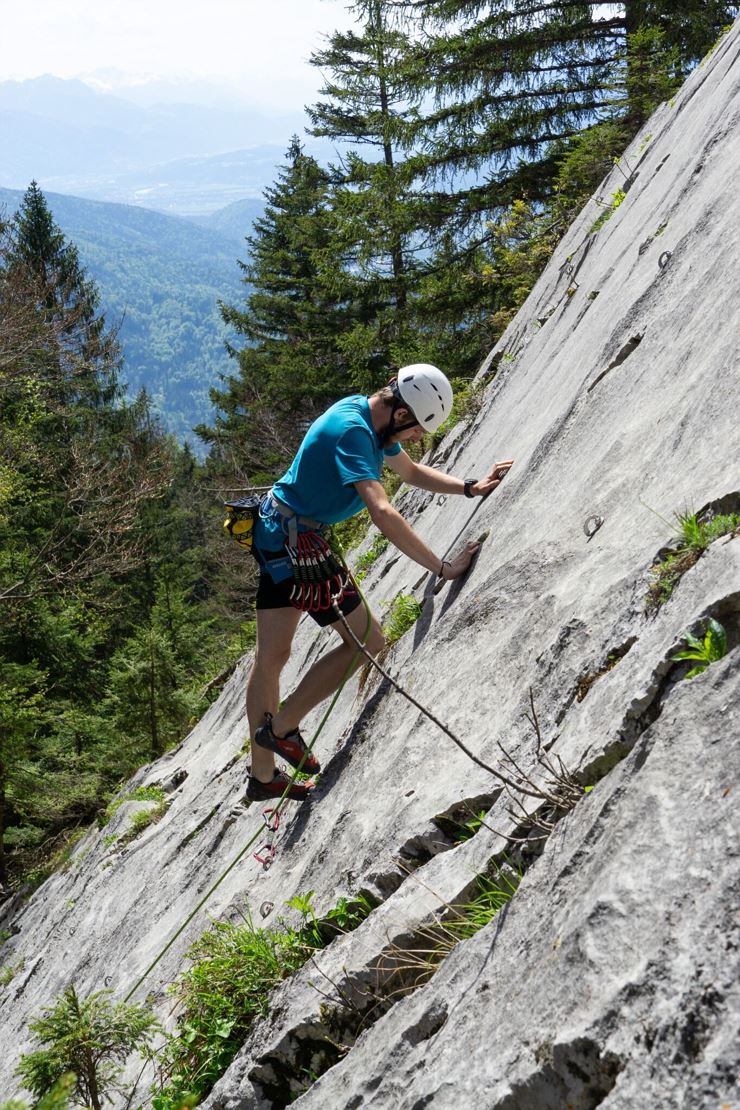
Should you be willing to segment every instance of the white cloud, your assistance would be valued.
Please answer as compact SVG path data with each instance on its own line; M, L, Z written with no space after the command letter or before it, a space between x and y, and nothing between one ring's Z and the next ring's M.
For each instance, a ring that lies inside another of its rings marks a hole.
M307 63L311 53L322 44L322 36L351 22L342 0L212 0L197 4L183 0L35 0L30 4L15 4L3 14L0 47L0 80L28 78L46 73L68 78L113 69L132 77L205 79L235 86L252 104L297 109L316 95L321 75Z

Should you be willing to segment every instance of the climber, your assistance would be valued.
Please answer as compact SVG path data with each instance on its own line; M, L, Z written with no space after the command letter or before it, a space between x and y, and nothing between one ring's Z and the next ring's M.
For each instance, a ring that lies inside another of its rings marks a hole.
M362 659L330 601L339 598L339 607L352 631L375 656L385 643L376 618L369 619L358 592L332 552L326 537L328 526L348 518L366 507L374 524L398 549L439 578L450 581L464 575L480 545L471 541L450 561L440 559L389 502L380 479L384 461L409 485L437 493L484 497L496 488L513 461L498 462L485 479L459 479L413 461L401 446L437 429L451 413L453 391L445 375L433 365L417 364L402 368L390 384L371 396L352 395L334 404L311 425L290 468L263 500L255 528L253 551L261 567L257 595L257 644L247 690L247 713L252 740L247 799L258 800L280 797L291 779L274 765L276 753L296 768L307 751L298 726L307 713L336 690L347 673ZM342 643L317 660L283 704L279 704L279 676L290 655L292 642L302 611L307 611L320 626L332 626ZM303 801L309 796L313 783L292 783L287 797ZM321 771L316 755L308 753L301 769L309 776Z

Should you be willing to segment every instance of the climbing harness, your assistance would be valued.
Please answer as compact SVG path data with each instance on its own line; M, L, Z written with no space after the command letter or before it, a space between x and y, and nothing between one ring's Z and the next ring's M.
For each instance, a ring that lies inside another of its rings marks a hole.
M398 684L378 662L365 646L372 626L372 616L368 602L348 569L340 562L341 556L336 559L344 572L341 589L329 597L329 603L343 624L356 648L339 685L306 748L305 759L312 750L331 714L346 684L354 672L358 653L365 655L372 665L403 696L439 728L477 765L504 783L526 794L527 789L480 759L442 722ZM123 1000L127 1004L136 992L221 885L267 829L269 836L253 855L266 872L272 866L276 853L273 837L279 829L280 814L288 798L289 791L296 781L303 764L303 760L294 771L275 807L263 811L261 827L257 828L226 868L216 879L126 994ZM348 586L357 592L365 608L367 620L362 640L357 637L340 608L340 602ZM482 498L462 528L447 549L446 556L486 498Z

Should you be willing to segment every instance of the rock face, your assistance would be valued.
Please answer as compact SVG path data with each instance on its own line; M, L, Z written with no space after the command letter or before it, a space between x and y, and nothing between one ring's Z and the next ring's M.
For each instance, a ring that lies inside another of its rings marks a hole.
M381 903L357 930L340 938L276 991L269 1014L256 1022L240 1054L203 1104L211 1110L283 1107L300 1092L299 1105L316 1108L550 1110L608 1107L729 1108L737 1099L738 938L730 912L737 903L736 786L739 723L740 541L732 535L713 542L656 613L645 612L652 564L672 537L672 515L686 508L740 511L740 375L738 371L740 22L669 103L658 110L599 191L606 204L619 187L627 197L597 231L592 227L604 209L593 199L569 231L529 299L479 374L481 407L445 439L433 463L460 476L481 473L497 459L517 459L501 488L483 504L407 490L398 506L435 551L491 530L470 575L436 593L419 568L390 548L371 568L364 585L375 609L402 592L423 601L422 616L385 659L387 670L498 775L470 761L446 734L376 674L345 689L316 746L326 770L312 803L287 810L270 871L244 856L136 992L167 1015L166 985L181 971L185 950L215 916L230 917L248 905L256 921L276 919L288 897L314 889L319 913L363 890ZM170 802L163 818L126 845L91 829L70 862L24 905L7 906L0 927L11 931L2 961L21 968L0 996L4 1045L1 1090L14 1091L13 1066L28 1044L26 1022L73 980L81 992L107 986L123 998L263 820L256 808L243 806L246 659L218 701L180 747L138 774L129 787L161 783ZM503 872L517 891L489 924L454 948L433 976L420 975L413 956L476 890L476 876ZM730 649L725 658L689 682L671 656L711 615L725 625ZM305 619L283 681L287 690L332 640ZM520 790L552 778L542 759L562 773L544 792L570 790L567 806ZM477 834L458 844L450 831L484 809L488 813ZM542 743L540 762L531 714L530 689ZM339 1061L327 1051L328 1039L349 1049ZM501 772L518 786L503 791Z

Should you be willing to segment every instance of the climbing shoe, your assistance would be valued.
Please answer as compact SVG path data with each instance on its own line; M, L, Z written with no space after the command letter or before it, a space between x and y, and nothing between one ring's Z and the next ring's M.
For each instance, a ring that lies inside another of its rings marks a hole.
M265 713L265 721L257 730L253 742L258 746L276 753L292 766L297 768L301 763L305 753L305 759L301 766L302 773L311 776L319 773L321 769L318 759L311 752L307 753L306 744L299 730L295 729L282 738L275 735L272 730L272 717L271 713Z
M271 799L280 798L291 781L290 777L284 770L276 770L273 779L268 783L264 783L250 774L247 785L246 796L249 801L262 801ZM305 801L310 795L314 788L314 783L293 783L287 793L287 799L299 801Z

